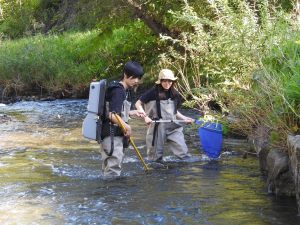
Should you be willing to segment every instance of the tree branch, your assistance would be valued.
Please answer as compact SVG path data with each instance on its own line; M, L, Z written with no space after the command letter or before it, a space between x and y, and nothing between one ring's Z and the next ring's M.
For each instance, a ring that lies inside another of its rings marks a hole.
M147 13L145 8L142 4L138 4L136 1L132 0L123 0L123 2L130 6L134 9L135 15L143 21L155 34L160 35L160 34L167 35L171 37L173 37L174 36L167 26L165 26L162 22L158 21Z

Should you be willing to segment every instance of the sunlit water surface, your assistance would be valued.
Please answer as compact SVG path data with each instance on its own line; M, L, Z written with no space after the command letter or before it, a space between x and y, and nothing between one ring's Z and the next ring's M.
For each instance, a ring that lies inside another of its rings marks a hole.
M179 161L167 151L165 161L168 168L158 167L146 175L132 148L126 150L126 154L122 176L114 179L106 179L102 176L99 146L95 142L84 139L81 134L81 125L86 112L87 100L58 100L50 102L21 102L10 105L0 105L0 115L9 114L12 120L0 124L0 224L154 224L289 224L300 224L295 200L291 198L277 198L267 193L266 184L260 173L257 159L250 157L243 159L240 153L227 146L228 151L223 153L218 160L211 160L202 153L198 142L190 141L197 139L196 133L193 138L187 137L189 147L193 157L186 161ZM146 151L144 142L145 128L142 121L132 119L131 123L134 128L134 139L143 156Z

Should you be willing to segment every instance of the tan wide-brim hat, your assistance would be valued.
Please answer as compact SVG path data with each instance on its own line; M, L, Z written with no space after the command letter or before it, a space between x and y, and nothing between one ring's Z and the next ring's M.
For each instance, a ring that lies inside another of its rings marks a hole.
M159 74L158 80L154 83L159 84L160 84L162 79L165 79L175 81L177 80L177 76L176 78L172 70L168 69L162 69Z

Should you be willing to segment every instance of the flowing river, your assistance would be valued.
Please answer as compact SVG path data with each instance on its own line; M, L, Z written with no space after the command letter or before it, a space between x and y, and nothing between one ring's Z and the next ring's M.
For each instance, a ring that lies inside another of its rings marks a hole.
M9 105L0 105L0 224L126 224L130 225L139 224L164 224L168 225L197 224L300 224L300 219L297 215L296 199L292 198L281 198L268 194L265 180L260 173L257 158L253 157L243 158L241 151L237 151L237 146L232 143L227 143L226 151L216 160L210 160L201 150L199 142L195 142L198 134L190 134L187 138L187 143L193 157L187 161L179 161L167 151L165 159L168 168L156 168L146 175L141 164L132 148L126 149L122 176L115 179L106 179L102 176L101 167L101 160L98 144L83 138L81 134L81 125L86 112L87 100L57 100L46 102L20 102ZM141 119L135 119L130 122L134 129L133 137L138 148L144 157L146 152L144 139L146 129ZM243 144L238 147L243 148Z

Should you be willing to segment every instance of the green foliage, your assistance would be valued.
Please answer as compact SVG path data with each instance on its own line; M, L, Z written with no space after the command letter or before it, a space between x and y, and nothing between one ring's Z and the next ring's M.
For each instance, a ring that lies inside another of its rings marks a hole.
M217 87L225 92L229 92L233 90L246 90L249 86L249 79L251 71L256 68L259 63L257 56L263 36L257 35L260 29L257 19L256 13L243 1L239 2L239 10L234 11L229 6L227 1L217 0L219 1L208 1L211 13L215 15L213 19L200 17L187 2L181 13L175 12L172 13L180 24L189 24L194 28L192 32L188 31L182 33L180 39L172 40L177 43L185 49L185 54L178 52L175 48L171 48L169 52L161 56L162 60L162 65L174 68L178 73L183 81L183 85L179 88L186 94L188 99L193 99L199 102L199 107L203 107L203 102L207 102L214 99L218 101L218 94L214 91ZM206 93L202 93L204 87L209 91ZM170 37L163 37L169 41Z
M216 0L207 2L210 8L208 15L204 17L200 15L185 0L185 5L181 12L171 12L180 25L192 27L193 31L185 30L177 40L170 37L163 37L163 40L170 40L182 47L184 51L174 47L161 56L160 66L174 69L180 78L179 88L190 104L203 111L204 115L209 113L208 103L212 101L218 102L222 109L238 117L238 123L230 124L232 128L237 129L245 134L251 133L253 127L262 125L279 134L280 139L273 139L283 144L287 133L299 128L299 106L299 46L296 46L295 37L299 37L299 25L293 21L292 16L279 8L275 8L266 0L257 1L257 5L252 5L247 1L236 1Z
M57 22L56 20L61 17L60 14L59 8L60 8L62 1L63 0L40 0L39 3L33 12L33 16L37 22L38 23L39 23L42 25L40 31L47 31L47 26L50 27Z
M129 8L125 7L122 0L91 0L68 0L64 1L60 0L28 0L24 1L6 0L0 0L0 6L2 10L2 17L0 23L0 32L2 33L2 37L14 39L39 33L60 33L67 30L86 30L98 28L105 31L112 30L115 26L113 24L124 25L131 21L132 19Z
M40 0L14 1L16 0L1 0L0 3L2 11L2 17L0 21L0 32L3 37L14 38L21 37L24 35L30 35L35 33L36 29L39 25L34 17L34 13L40 3Z
M132 13L129 8L125 6L122 0L116 0L112 1L110 0L68 0L64 1L58 0L59 4L54 4L53 6L53 1L43 0L43 2L48 2L48 4L43 4L40 8L39 12L37 12L37 15L44 15L45 10L49 12L47 17L44 18L43 23L49 27L51 33L59 32L67 30L82 30L80 31L97 29L103 32L108 33L112 32L116 28L125 25L132 21Z
M272 73L272 79L278 80L276 81L281 84L282 88L282 93L285 97L288 102L294 107L297 112L300 108L300 47L300 43L298 43L299 31L295 33L291 33L287 40L277 46L273 47L268 55L263 62L266 69L269 73Z
M291 133L300 134L300 116L299 112L300 108L300 77L299 73L300 51L298 40L300 34L300 30L290 30L288 33L287 29L284 34L286 38L276 45L273 46L263 60L264 73L256 80L257 84L253 90L252 94L256 97L257 102L255 103L260 105L262 109L269 113L269 114L264 117L269 118L263 122L275 130L278 138L273 140L281 140L287 135L282 135L282 131L286 134Z
M117 27L119 27L131 22L133 18L137 17L136 11L130 2L125 0L64 0L31 0L25 1L1 0L0 5L4 5L3 9L4 15L0 24L0 30L6 38L19 38L27 35L39 33L55 33L70 30L81 30L98 29L106 33L110 32ZM169 0L165 1L159 0L152 1L138 0L134 0L136 4L141 6L142 11L144 15L150 17L159 23L163 24L175 33L179 33L181 29L185 29L183 25L179 29L173 17L168 13L170 10L177 11L179 7L183 5L183 0ZM190 3L196 6L197 10L202 14L209 14L210 12L206 6L205 0L191 0Z
M80 51L84 49L89 37L97 34L93 33L94 34L66 34L62 36L58 36L44 37L40 35L32 38L26 38L15 41L7 41L3 43L0 49L1 60L0 69L0 74L1 80L10 80L14 81L18 80L26 86L29 87L33 84L51 89L58 87L63 86L67 83L77 83L81 77L77 75L79 74L83 77L90 72L84 64L79 64L80 58Z
M143 23L137 21L124 27L114 30L111 35L99 35L99 32L95 30L91 32L71 32L60 35L52 35L47 37L40 35L34 37L21 39L14 41L4 41L0 46L0 80L8 86L12 84L23 84L21 85L14 85L11 91L17 92L37 86L50 91L60 90L66 88L79 88L83 86L87 86L93 78L119 78L122 70L122 63L128 60L137 60L144 63L149 55L155 57L155 43L156 39L149 37L145 38L144 34L148 32Z

